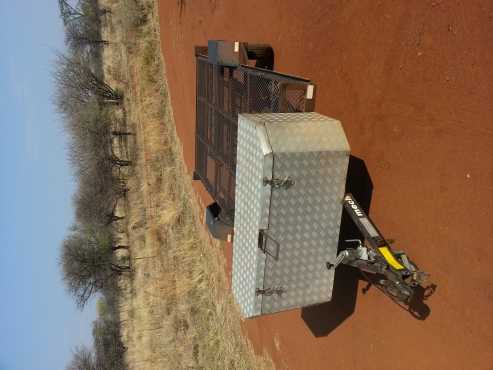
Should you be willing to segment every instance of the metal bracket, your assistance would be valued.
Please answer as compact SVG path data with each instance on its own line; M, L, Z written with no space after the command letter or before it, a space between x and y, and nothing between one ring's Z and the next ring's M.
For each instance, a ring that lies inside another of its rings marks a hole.
M346 239L345 242L348 243L356 243L358 244L358 248L361 247L363 247L363 242L359 239Z
M337 255L336 259L333 263L327 261L326 266L329 270L337 268L341 264L350 264L355 261L368 261L370 258L368 249L364 246L363 242L359 239L349 239L344 242L351 243L357 243L358 245L356 249L350 248L346 249L342 251Z
M277 189L279 188L283 188L287 189L294 185L295 181L289 176L287 176L283 178L274 178L270 179L266 178L263 179L263 185L265 186L269 185L273 188Z
M344 261L349 255L350 254L348 250L344 250L338 254L336 259L334 263L328 262L326 264L327 269L331 270L332 269L336 269L340 264L344 262Z

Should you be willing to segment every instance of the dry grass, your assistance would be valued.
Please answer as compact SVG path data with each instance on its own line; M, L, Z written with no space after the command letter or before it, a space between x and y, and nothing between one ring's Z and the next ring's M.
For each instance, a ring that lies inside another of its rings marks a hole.
M105 0L101 1L113 11L104 24L105 36L113 42L105 51L105 74L112 83L117 84L125 93L125 111L128 128L137 134L128 141L135 165L129 174L128 184L130 191L123 211L126 215L126 230L134 272L128 280L122 281L121 317L123 341L127 347L126 360L130 369L273 369L273 364L265 357L259 357L254 354L251 346L241 333L240 316L229 292L224 266L225 262L219 245L209 239L199 221L197 200L191 186L191 180L184 167L181 147L175 129L165 76L164 62L161 57L157 16L157 4L152 0Z

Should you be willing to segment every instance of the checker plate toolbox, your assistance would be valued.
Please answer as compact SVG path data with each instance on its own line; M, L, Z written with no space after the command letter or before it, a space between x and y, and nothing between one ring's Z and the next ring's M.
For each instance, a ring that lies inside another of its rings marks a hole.
M331 261L336 258L349 152L349 146L341 125L338 121L315 113L294 114L248 114L239 116L236 183L235 232L233 247L233 293L245 317L271 313L328 301L331 297L334 271L326 268L325 261Z

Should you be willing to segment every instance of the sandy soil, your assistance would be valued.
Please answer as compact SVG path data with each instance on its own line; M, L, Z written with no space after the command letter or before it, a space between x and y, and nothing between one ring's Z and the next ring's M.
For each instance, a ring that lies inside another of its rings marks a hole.
M493 262L493 199L490 194L493 189L493 68L493 5L487 2L471 1L372 2L312 1L211 1L161 0L160 5L162 44L177 130L183 144L186 163L191 172L194 165L195 97L195 67L193 46L206 44L207 39L217 38L269 43L274 47L276 70L311 78L318 85L316 111L342 120L354 155L364 161L373 184L371 216L387 237L397 239L396 248L406 250L423 269L429 271L438 288L428 303L431 313L424 321L416 320L375 289L362 293L363 281L355 281L353 274L340 270L334 302L313 308L282 313L246 321L244 328L258 351L267 348L279 369L493 369L493 321L493 278L489 270ZM205 204L210 200L199 183L195 187ZM224 252L230 257L230 245Z

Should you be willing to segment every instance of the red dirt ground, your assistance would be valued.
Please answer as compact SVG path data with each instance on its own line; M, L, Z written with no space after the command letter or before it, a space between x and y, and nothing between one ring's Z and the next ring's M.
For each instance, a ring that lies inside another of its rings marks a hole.
M493 369L493 247L493 3L484 1L291 1L161 0L160 5L161 36L175 120L188 167L192 171L194 163L195 100L195 76L194 45L205 45L208 39L228 39L272 44L275 51L275 66L278 71L309 77L318 85L316 111L342 121L354 155L364 160L374 185L370 214L384 234L397 240L396 248L405 249L423 269L430 272L438 289L428 302L431 312L425 321L416 320L374 288L362 295L363 282L359 283L354 311L351 302L356 290L342 290L340 306L328 304L309 310L296 310L246 321L244 326L257 351L268 350L279 369L477 369ZM209 200L199 184L195 184L205 204Z

